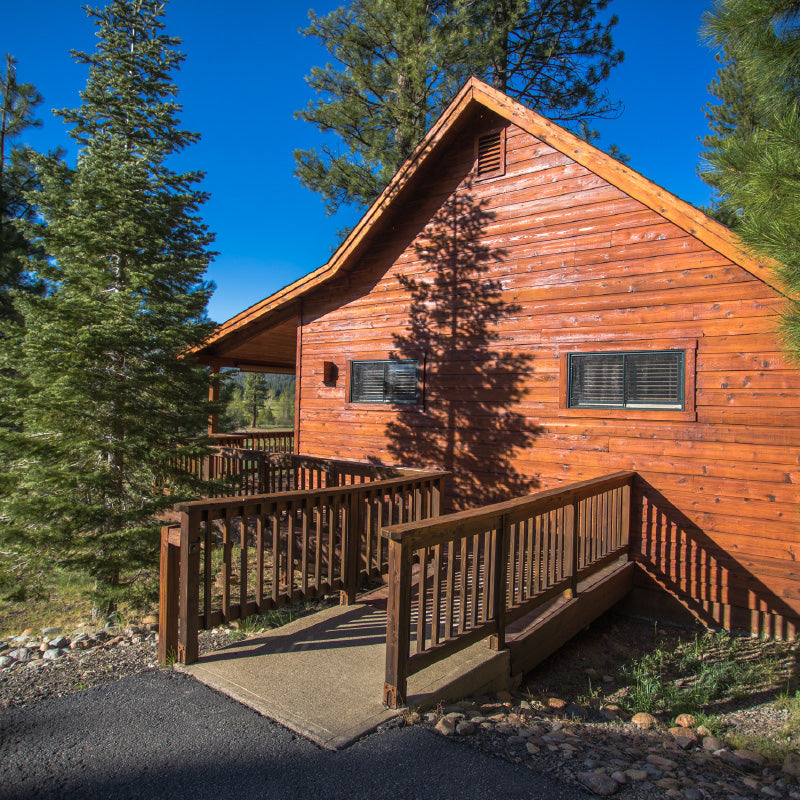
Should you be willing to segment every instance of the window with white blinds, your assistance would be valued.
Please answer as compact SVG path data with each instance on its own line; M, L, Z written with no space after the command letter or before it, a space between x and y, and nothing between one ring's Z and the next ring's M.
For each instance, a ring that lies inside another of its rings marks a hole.
M361 403L404 404L410 405L418 403L418 380L419 362L415 359L393 359L385 360L351 361L350 402Z
M684 409L684 387L685 353L681 350L570 354L568 370L569 380L569 407L586 408Z

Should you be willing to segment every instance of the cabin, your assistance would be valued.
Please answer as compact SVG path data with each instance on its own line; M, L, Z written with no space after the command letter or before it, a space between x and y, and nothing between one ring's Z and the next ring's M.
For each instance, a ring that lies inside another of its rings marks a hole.
M673 622L696 618L708 626L794 637L800 610L798 507L800 476L800 371L787 360L780 343L779 322L789 303L770 266L745 251L728 229L628 167L476 79L470 79L378 199L325 265L223 323L194 355L210 367L295 373L297 382L294 452L313 459L355 461L371 467L446 471L442 511L463 512L624 472L631 475L629 542L634 587L623 602L629 612Z

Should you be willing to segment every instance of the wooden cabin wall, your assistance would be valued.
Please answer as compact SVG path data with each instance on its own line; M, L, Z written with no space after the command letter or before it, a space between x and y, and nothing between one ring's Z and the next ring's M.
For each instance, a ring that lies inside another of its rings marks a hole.
M514 125L507 126L505 175L469 185L467 178L474 162L474 135L462 134L373 240L357 267L304 299L298 447L302 452L320 456L450 468L454 474L450 489L453 506L465 507L622 470L635 469L641 478L636 495L641 518L634 544L640 566L631 609L654 617L690 613L707 624L791 636L800 611L798 520L800 373L784 358L775 332L784 301L775 290L609 183ZM668 411L589 411L564 408L563 355L577 346L648 347L686 347L695 357L694 414ZM349 360L416 355L424 362L424 403L407 409L348 403ZM446 219L447 235L432 247L424 227L438 213ZM322 371L325 360L338 365L338 380L324 384Z

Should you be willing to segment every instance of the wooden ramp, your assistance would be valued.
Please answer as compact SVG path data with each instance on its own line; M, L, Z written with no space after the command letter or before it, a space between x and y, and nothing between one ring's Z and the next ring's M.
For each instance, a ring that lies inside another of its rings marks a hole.
M596 619L615 605L633 588L633 563L625 559L610 565L579 583L577 596L569 598L563 596L555 599L548 605L513 623L506 630L506 646L510 653L510 668L513 676L521 675L533 669Z

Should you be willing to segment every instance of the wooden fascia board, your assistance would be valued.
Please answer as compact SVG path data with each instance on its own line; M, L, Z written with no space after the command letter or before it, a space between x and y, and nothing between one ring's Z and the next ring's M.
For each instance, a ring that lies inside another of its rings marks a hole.
M481 82L476 82L474 88L475 100L517 125L596 174L720 253L783 295L788 296L776 277L774 261L755 259L736 239L735 235L726 227L662 187L571 133Z

